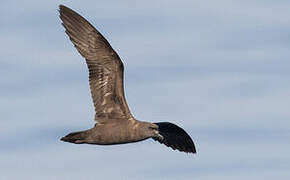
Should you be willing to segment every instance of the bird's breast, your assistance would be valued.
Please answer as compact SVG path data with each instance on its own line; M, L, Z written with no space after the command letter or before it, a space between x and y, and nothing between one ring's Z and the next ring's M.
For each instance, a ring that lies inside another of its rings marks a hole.
M148 138L145 134L143 134L139 124L137 123L127 122L124 122L120 123L111 123L100 125L96 125L92 130L93 132L91 137L89 138L91 139L93 143L91 144L99 144L103 145L120 144L134 142L141 141Z

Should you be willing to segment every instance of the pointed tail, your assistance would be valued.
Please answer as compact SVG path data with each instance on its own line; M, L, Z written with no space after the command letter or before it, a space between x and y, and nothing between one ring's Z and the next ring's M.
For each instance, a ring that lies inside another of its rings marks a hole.
M85 143L86 134L85 132L87 131L81 131L79 132L74 132L67 135L61 138L60 140L62 141L78 144Z

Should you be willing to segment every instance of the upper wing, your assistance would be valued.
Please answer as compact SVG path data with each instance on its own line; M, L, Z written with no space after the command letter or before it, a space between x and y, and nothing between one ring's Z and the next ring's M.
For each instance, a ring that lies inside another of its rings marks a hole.
M69 8L62 5L60 5L60 17L63 23L61 24L64 26L69 37L78 51L86 60L89 71L89 80L92 98L94 103L96 113L94 118L101 123L105 122L106 120L120 118L125 119L133 117L130 112L124 96L123 81L123 71L124 69L123 64L118 55L112 48L106 39L85 19Z
M153 123L159 126L158 127L159 134L163 136L163 139L161 140L162 139L152 138L162 144L164 144L169 147L170 147L175 150L175 149L179 149L177 150L185 152L190 153L196 153L196 149L194 144L191 138L183 129L176 125L168 122L162 122L158 123Z

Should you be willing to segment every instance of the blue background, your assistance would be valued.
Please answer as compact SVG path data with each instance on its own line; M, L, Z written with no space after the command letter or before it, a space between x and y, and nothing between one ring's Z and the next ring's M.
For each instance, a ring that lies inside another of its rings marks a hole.
M147 179L186 180L191 179L206 180L219 179L228 180L261 179L266 180L290 179L290 123L289 119L290 115L290 60L290 1L278 0L235 0L204 1L200 0L179 0L115 1L111 0L101 1L61 1L57 0L43 1L30 0L24 1L11 0L0 3L0 82L1 86L0 91L0 179L40 179L44 180L57 179ZM65 4L78 12L89 20L108 40L124 62L125 68L125 83L126 97L131 111L136 119L154 122L165 121L173 122L181 126L193 137L198 151L197 155L180 153L150 140L132 144L111 146L75 145L58 141L69 132L91 128L94 124L94 112L89 90L87 68L84 60L75 49L64 32L57 11L59 4Z

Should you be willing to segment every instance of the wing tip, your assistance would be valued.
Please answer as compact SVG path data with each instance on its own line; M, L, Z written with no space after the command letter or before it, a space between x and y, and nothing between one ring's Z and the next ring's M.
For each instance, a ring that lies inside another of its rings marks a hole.
M74 14L79 14L75 12L75 11L68 7L62 4L60 4L59 7L58 12L59 10L59 16L61 17L65 15Z
M177 151L184 152L190 154L197 154L197 152L195 146L194 145L190 147L176 148L173 150L179 150ZM169 147L171 147L173 149L170 145Z
M62 4L60 4L59 7L59 11L64 11L62 10L68 9L66 10L71 9L66 6Z
M192 147L191 150L187 151L187 153L197 154L196 148L194 147Z

